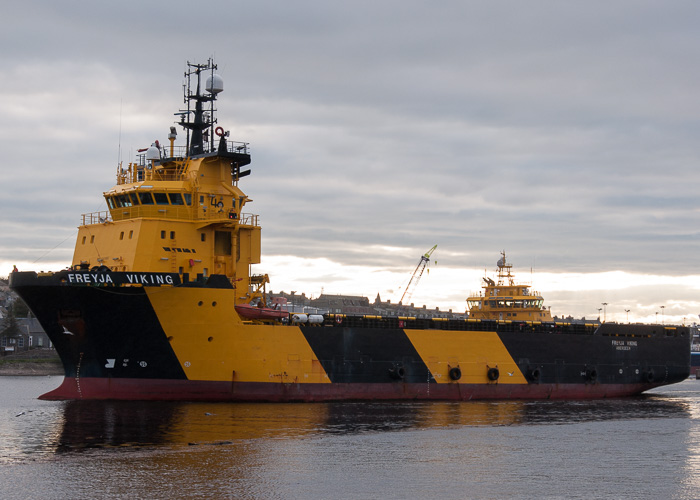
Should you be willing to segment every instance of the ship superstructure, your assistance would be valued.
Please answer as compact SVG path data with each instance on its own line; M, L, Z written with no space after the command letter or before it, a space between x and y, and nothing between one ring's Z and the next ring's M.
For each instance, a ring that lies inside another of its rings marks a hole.
M506 255L504 250L497 264L496 274L497 282L489 277L484 277L483 294L471 296L467 299L470 316L475 319L490 319L494 320L552 322L552 318L550 310L544 306L544 298L537 292L531 292L531 286L516 282L512 270L512 264L506 262Z
M243 212L250 200L239 186L251 170L243 170L251 161L248 143L229 141L229 132L217 122L215 102L224 85L211 59L205 65L187 64L184 110L179 111L177 125L170 129L166 146L155 140L131 164L118 166L116 185L104 194L109 211L83 215L71 267L55 273L13 272L9 284L31 308L60 355L66 373L61 386L41 397L48 399L106 399L244 401L308 401L394 399L462 400L504 398L592 398L630 395L687 378L690 370L690 328L666 325L587 324L552 322L540 296L513 282L503 255L499 283L487 282L484 297L470 298L470 304L489 316L431 317L330 312L323 314L290 313L266 296L267 275L252 275L251 266L261 261L261 231L257 216ZM185 145L176 145L178 125L185 131Z
M230 132L217 124L215 103L217 95L223 90L223 79L215 73L216 66L211 60L206 64L189 64L186 74L185 97L187 108L176 113L180 118L178 124L188 132L185 145L176 147L177 129L173 125L168 135L169 145L165 146L156 141L139 151L137 159L126 167L119 165L116 185L103 195L110 210L82 215L72 265L73 269L107 268L111 271L130 273L142 271L176 274L184 280L202 280L214 275L226 278L240 290L251 291L251 285L262 285L265 278L259 275L251 280L250 266L260 262L260 228L257 215L243 213L244 208L249 199L238 186L240 179L250 174L250 170L243 170L251 161L248 143L228 141ZM244 294L243 301L248 302L252 296Z

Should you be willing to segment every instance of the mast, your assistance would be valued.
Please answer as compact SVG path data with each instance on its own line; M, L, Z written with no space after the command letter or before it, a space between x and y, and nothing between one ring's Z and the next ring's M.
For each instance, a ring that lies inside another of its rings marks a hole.
M205 153L205 134L209 146L208 151L213 150L213 128L216 121L214 103L218 93L223 90L223 80L213 72L218 68L211 58L204 64L196 64L187 62L188 69L185 73L186 83L184 90L188 110L182 110L175 114L180 116L180 125L187 130L187 151L189 156L195 156ZM203 95L201 89L201 80L202 72L211 71L206 81L205 89L207 94ZM192 94L192 76L196 76L196 92ZM210 102L209 115L203 110L206 102ZM191 104L194 100L194 116L190 122L189 118L192 112ZM185 120L186 115L189 121Z
M498 285L502 287L505 283L506 279L509 286L514 286L514 278L512 274L512 264L506 263L506 257L505 250L501 252L502 257L498 260L497 265L497 269Z

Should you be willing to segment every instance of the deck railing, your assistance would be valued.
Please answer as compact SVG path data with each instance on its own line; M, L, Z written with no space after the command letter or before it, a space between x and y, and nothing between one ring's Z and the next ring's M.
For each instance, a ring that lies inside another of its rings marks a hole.
M170 146L163 146L160 151L160 160L155 160L152 166L147 160L145 152L138 154L135 162L130 163L127 168L119 168L117 176L117 185L153 180L174 181L184 180L188 171L187 150L186 146L174 146L171 155ZM250 154L250 148L249 143L233 141L226 141L228 153ZM218 141L213 150L209 143L204 144L204 155L218 150ZM178 167L163 168L162 162L178 162Z
M104 211L82 214L81 219L81 225L100 224L127 219L144 218L172 219L192 221L212 221L231 222L238 221L239 225L254 226L259 226L259 215L246 213L238 214L232 219L228 211L210 210L204 211L201 207L153 205L155 206L136 206L120 208L115 208L112 212Z

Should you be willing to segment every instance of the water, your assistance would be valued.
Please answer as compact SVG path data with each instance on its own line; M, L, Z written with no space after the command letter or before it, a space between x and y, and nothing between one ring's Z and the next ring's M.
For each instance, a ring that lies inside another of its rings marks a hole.
M59 385L60 377L0 377L0 497L5 498L125 498L166 498L395 499L406 498L700 498L700 381L690 380L635 398L596 401L427 403L244 404L95 402L43 402L35 397Z

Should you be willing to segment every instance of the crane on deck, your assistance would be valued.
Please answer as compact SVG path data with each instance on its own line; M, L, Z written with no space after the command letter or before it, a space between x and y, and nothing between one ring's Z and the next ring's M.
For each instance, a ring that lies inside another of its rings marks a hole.
M410 279L400 300L399 304L403 303L404 298L408 297L409 300L423 273L430 260L430 258L437 246L437 244L420 257L420 260ZM410 287L413 283L413 288Z

